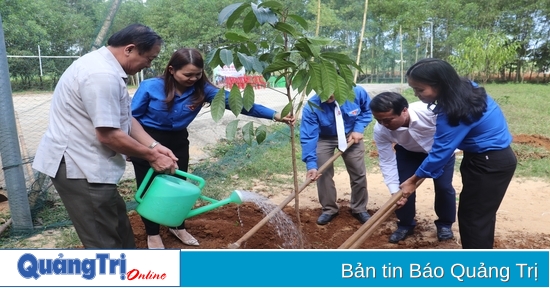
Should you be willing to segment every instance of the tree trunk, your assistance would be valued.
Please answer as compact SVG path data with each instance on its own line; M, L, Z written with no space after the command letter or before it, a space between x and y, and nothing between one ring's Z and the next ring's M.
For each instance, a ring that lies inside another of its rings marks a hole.
M321 8L321 0L318 0L317 11L317 16L316 29L315 36L317 37L319 34L320 24Z
M356 64L359 65L360 61L360 60L362 45L364 34L366 24L366 20L368 7L368 0L365 0L365 4L363 18L361 33L360 35L358 49L356 61ZM358 73L359 72L356 68L354 76L354 82L356 82L357 81Z
M121 3L121 0L113 0L111 7L107 16L97 36L92 45L91 51L92 49L92 51L96 50L101 47L102 44L110 28L117 11Z

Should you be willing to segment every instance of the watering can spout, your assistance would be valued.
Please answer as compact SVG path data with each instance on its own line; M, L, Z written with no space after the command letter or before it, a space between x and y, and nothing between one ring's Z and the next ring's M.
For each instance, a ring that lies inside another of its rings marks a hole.
M212 203L205 206L199 207L190 211L185 218L187 219L212 210L231 203L242 204L242 194L239 190L234 190L228 198L219 201L201 195L199 198L208 201Z

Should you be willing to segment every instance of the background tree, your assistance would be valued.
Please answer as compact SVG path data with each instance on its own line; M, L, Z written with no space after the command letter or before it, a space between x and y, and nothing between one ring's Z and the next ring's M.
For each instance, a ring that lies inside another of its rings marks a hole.
M458 72L464 75L468 75L472 79L478 78L485 84L489 78L498 74L499 70L507 63L514 61L517 50L520 44L516 42L509 43L508 38L502 34L494 34L479 32L474 32L472 35L467 37L464 42L458 45L456 49L456 54L449 56L449 62L454 65Z

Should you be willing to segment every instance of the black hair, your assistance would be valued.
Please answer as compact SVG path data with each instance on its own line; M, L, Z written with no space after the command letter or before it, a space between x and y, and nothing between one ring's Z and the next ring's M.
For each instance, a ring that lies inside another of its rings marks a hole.
M393 109L393 114L399 116L405 108L409 108L408 102L401 94L394 92L383 92L371 99L369 106L372 112L388 112Z
M460 121L471 123L480 119L487 107L487 93L483 87L476 86L469 80L463 77L460 77L452 66L444 60L432 58L427 58L419 61L412 66L407 70L406 77L413 80L430 86L438 91L436 102L437 106L434 112L442 111L446 113L450 126L457 126Z
M193 105L198 106L204 105L205 97L204 87L206 83L212 84L204 73L204 60L199 50L190 48L181 48L173 53L166 67L162 76L165 82L165 86L166 102L169 109L172 107L177 82L169 69L171 65L174 72L179 70L186 65L191 64L202 70L203 74L194 84L195 88L195 93L192 95Z
M155 45L160 45L164 42L161 37L149 27L141 24L132 24L115 33L107 40L107 45L114 47L120 47L132 44L136 46L140 55L151 50Z

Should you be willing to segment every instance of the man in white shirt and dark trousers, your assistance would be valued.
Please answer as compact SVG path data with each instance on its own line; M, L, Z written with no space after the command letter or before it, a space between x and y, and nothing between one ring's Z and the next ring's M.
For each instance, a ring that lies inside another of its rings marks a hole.
M370 103L370 108L377 122L374 128L374 138L378 151L380 168L387 186L392 194L399 191L399 185L414 174L428 154L432 147L434 134L436 129L436 115L429 109L427 104L420 102L414 102L409 105L407 101L402 95L392 92L385 92L374 97ZM438 240L441 241L450 239L454 237L451 227L456 218L456 197L452 182L455 160L454 155L445 166L443 174L439 178L434 179L435 197L434 207L438 218L435 222ZM413 233L416 225L415 216L415 203L416 193L412 193L405 205L395 211L398 220L397 229L389 238L389 242L397 243Z
M61 76L53 94L49 117L48 128L39 145L33 163L33 168L51 177L52 182L61 198L84 248L99 249L128 249L135 248L134 234L127 214L125 202L118 191L117 186L125 170L125 156L146 159L157 172L169 172L173 174L177 166L177 159L171 151L154 140L130 114L130 99L126 83L128 75L132 75L151 65L160 52L163 41L151 28L140 24L133 24L113 34L108 40L107 46L86 54L71 64Z

